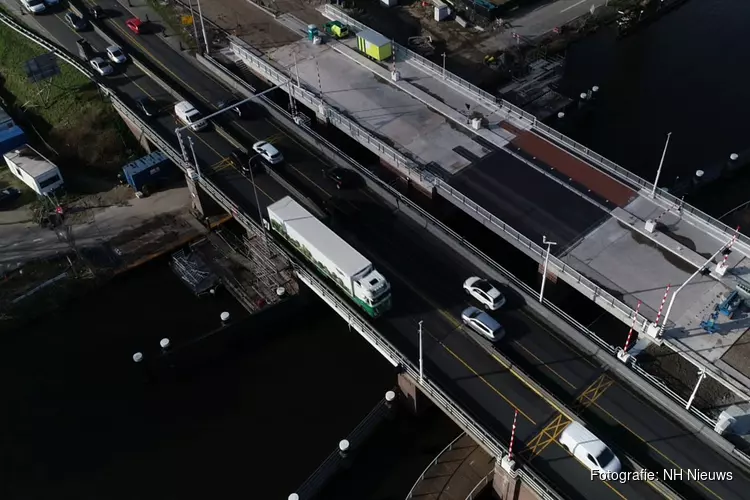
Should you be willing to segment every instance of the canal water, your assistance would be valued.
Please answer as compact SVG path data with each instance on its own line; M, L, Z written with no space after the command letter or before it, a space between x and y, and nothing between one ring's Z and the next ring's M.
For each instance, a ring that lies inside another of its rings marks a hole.
M20 330L1 333L0 350L5 357L0 367L3 401L0 413L1 498L10 499L74 498L78 499L189 498L286 498L395 383L395 373L389 363L330 310L313 298L291 325L267 335L242 327L244 312L228 294L220 292L217 297L196 298L171 271L163 258L120 276L101 289L73 302L57 313L42 317ZM147 383L130 356L140 350L149 360L160 353L159 339L169 337L176 346L218 328L222 311L229 311L240 333L218 357Z

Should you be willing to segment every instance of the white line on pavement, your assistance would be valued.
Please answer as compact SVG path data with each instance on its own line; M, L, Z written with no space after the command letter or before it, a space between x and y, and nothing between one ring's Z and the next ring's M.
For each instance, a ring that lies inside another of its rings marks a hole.
M560 13L563 13L588 1L589 0L580 0L580 1L561 10Z

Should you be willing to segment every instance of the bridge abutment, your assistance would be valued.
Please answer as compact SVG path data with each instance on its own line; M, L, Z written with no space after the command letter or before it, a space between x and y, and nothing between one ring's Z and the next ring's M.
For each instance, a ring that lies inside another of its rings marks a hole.
M496 458L495 464L493 472L492 485L493 489L498 496L505 500L514 500L520 498L521 484L519 480L509 471L513 470L513 465L503 463L503 458Z
M398 382L398 386L404 396L404 404L410 411L416 415L420 415L424 413L425 410L429 408L432 403L428 398L424 396L416 383L402 373L397 375Z
M127 126L131 132L138 141L141 146L146 152L150 154L154 150L151 144L148 140L143 130L139 126L128 119L120 110L118 106L113 106Z

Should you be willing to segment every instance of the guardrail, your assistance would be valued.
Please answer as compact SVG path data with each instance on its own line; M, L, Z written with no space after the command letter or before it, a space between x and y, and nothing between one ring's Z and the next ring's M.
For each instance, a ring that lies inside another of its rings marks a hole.
M517 118L529 127L557 144L569 149L588 160L595 166L635 188L651 192L653 184L634 174L623 167L582 145L541 122L533 115L503 99L494 96L452 73L445 70L440 66L393 41L394 53L404 61L409 61L421 67L462 92L466 92L479 103L489 105L492 111L504 113L510 118ZM657 188L656 194L667 207L681 206L683 215L688 215L709 226L722 235L734 236L735 230L715 218L684 202L662 188ZM321 9L322 14L331 19L338 20L358 30L370 28L330 4L324 4ZM750 237L741 233L737 241L750 246Z
M396 202L410 209L424 221L425 225L434 227L479 259L523 293L531 297L538 297L538 292L515 276L461 236L432 215L424 210L381 179L379 177L305 125L300 125L296 127L315 141L310 144L332 161L339 162L344 166L352 166L374 186L383 191L381 197L391 196ZM616 359L617 347L609 344L546 298L543 305L559 318L581 333L619 363ZM630 368L648 383L666 395L684 409L688 401L667 387L661 380L647 372L635 363L630 363ZM254 88L232 74L211 57L203 58L213 65L211 69L221 71L224 77L232 79L235 89L247 96L256 92ZM292 115L265 96L261 96L262 104L270 109L277 119L293 120ZM689 413L713 428L716 421L692 405Z
M484 487L491 481L494 475L494 471L492 471L485 476L478 482L467 496L465 500L473 500L479 496L483 491Z
M329 122L349 135L367 148L390 162L410 179L421 184L431 183L434 176L421 168L414 162L392 147L376 137L369 131L360 126L327 104L310 89L305 88L304 84L296 85L296 79L276 68L260 56L248 49L243 41L229 34L231 49L235 55L242 59L249 68L275 84L290 82L286 89L295 98L319 114L323 114Z
M465 432L461 432L458 436L451 441L448 445L441 450L425 468L413 485L407 494L406 500L410 500L414 495L414 491L419 484L425 477L430 468L437 463L441 456L445 453L452 450L455 443L467 434Z

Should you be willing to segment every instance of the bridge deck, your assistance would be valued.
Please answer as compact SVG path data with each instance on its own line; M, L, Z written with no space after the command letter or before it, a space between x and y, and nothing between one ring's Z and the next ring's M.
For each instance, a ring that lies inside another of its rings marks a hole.
M415 486L412 492L412 497L422 500L465 500L482 479L494 469L495 459L489 455L468 436L464 434L448 449L443 450L436 460L425 472L422 478Z

